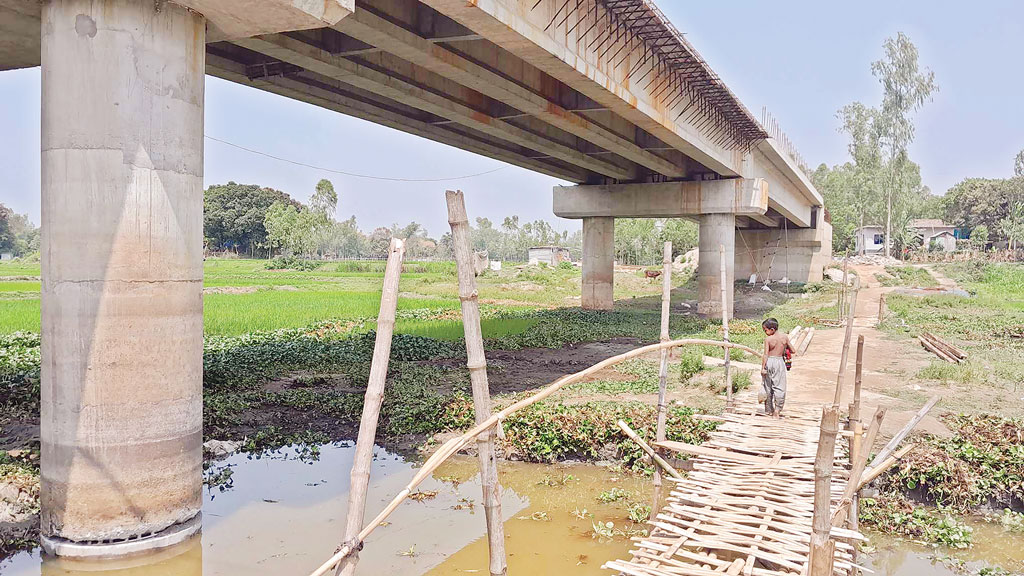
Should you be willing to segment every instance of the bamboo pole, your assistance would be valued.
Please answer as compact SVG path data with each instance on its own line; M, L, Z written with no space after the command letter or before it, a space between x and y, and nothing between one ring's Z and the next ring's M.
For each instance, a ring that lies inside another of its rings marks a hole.
M450 439L425 461L415 476L371 522L366 525L355 542L346 542L326 561L309 576L322 576L332 569L340 560L348 556L372 534L416 488L449 458L471 442L479 435L520 410L544 400L565 386L581 381L600 371L629 360L666 348L673 348L687 346L713 346L734 348L755 355L761 354L745 345L721 341L702 339L680 339L641 347L604 360L584 370L561 377L536 394L518 401L491 415L486 421L478 423L460 436Z
M878 407L866 433L855 462L851 470L848 482L836 510L831 519L831 526L838 527L846 522L850 511L849 507L854 498L864 472L873 445L885 414L885 409Z
M814 493L808 576L832 576L834 568L835 543L830 539L831 527L830 515L831 495L831 481L835 452L835 444L838 431L839 409L834 405L823 408L816 456L814 464Z
M837 377L837 382L834 397L833 406L838 408L841 399L842 391L845 379L848 360L849 350L852 333L857 298L859 290L859 278L854 284L852 292L851 290L849 311L846 325L840 365Z
M400 239L392 238L385 270L380 309L377 320L377 329L373 354L351 473L348 507L343 542L350 543L357 538L363 526L366 499L380 409L383 401L395 320L401 271L404 254L404 242ZM358 552L338 565L336 574L347 576L354 574L358 559Z
M843 316L845 302L847 293L848 265L849 249L846 253L843 262L842 278L841 280L837 306L837 320L841 321Z
M881 462L892 453L904 438L909 434L934 406L939 400L939 396L933 396L919 411L882 449L875 458L875 462Z
M479 424L488 420L491 415L491 405L475 278L474 256L469 237L469 222L462 191L446 191L446 199L458 274L458 288L462 311L467 355L467 366L469 370L474 400L475 420ZM477 438L477 447L483 493L483 505L488 537L489 571L492 576L503 576L507 571L504 528L501 507L501 487L498 479L496 458L493 439L489 431L483 431Z
M858 490L862 489L892 466L916 446L912 444L903 447L869 470L864 473L857 488Z
M865 341L864 336L858 334L855 371L853 403L849 406L849 418L851 427L855 423L860 421L861 398L862 377L864 345Z
M662 468L672 477L678 479L683 479L682 474L677 471L652 448L622 420L618 420L617 425L629 438L639 445L642 450L654 461L657 466Z
M881 294L879 298L879 303L877 324L880 325L884 322L885 302L885 294Z
M672 263L672 242L664 242L663 253L662 296L660 342L670 341L669 331ZM666 405L669 354L669 350L663 348L660 353L659 380L659 388L657 412L656 441L666 440L667 403ZM653 480L654 488L652 510L656 510L659 505L661 496L662 480L660 469L656 466L654 472Z
M729 343L729 321L728 298L727 290L733 288L727 285L727 278L726 259L724 245L720 245L720 276L722 311L723 340ZM730 347L724 348L724 368L727 404L727 409L732 407L733 403L733 392L730 356Z

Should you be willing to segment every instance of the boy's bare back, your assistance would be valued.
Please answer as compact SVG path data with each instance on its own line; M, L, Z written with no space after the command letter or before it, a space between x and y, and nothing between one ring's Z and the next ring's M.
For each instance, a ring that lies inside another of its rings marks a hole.
M790 346L788 334L777 332L776 333L765 337L765 343L767 351L767 356L771 357L772 356L783 357L787 346Z

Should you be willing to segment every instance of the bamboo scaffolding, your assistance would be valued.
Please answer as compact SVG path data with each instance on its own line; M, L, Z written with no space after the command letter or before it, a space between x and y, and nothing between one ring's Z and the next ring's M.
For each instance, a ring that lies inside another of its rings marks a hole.
M469 222L462 191L446 191L446 198L458 276L458 290L461 303L467 355L467 366L469 370L474 401L475 418L478 425L488 420L491 415L491 405L475 278L474 256L469 235ZM503 576L507 571L504 528L501 510L501 487L498 478L496 457L493 438L488 431L482 431L477 437L477 447L483 496L483 508L487 528L489 559L489 569L491 576Z
M385 270L380 309L378 316L374 349L351 472L348 506L343 542L354 542L363 526L366 497L368 489L376 433L381 405L383 401L396 313L400 277L404 252L404 241L392 237ZM338 565L336 574L347 576L353 575L359 558L356 552Z
M660 342L670 341L669 327L670 315L671 282L672 262L672 242L665 242L663 249L662 296ZM667 389L669 354L669 349L661 349L660 354L659 377L659 387L657 411L656 440L661 441L666 439L667 400ZM660 467L655 466L653 481L654 488L653 495L652 510L657 509L660 503L662 486L662 479Z
M332 569L340 560L348 556L365 541L423 481L430 477L437 468L449 458L461 450L481 434L498 425L510 415L539 402L549 397L565 386L581 381L602 370L629 360L667 348L690 346L707 346L728 347L746 352L759 357L759 352L741 344L705 339L681 339L644 346L616 356L608 358L584 370L564 376L533 395L518 401L491 415L487 420L478 423L460 436L448 440L423 463L421 468L410 481L375 518L364 527L355 541L346 542L327 560L309 576L322 576Z

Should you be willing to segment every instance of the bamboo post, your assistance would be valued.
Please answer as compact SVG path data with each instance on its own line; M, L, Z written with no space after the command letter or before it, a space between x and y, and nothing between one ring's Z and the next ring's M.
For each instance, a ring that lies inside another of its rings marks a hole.
M823 408L817 449L814 466L814 476L815 482L808 576L832 576L834 568L835 543L830 539L831 525L830 511L831 501L831 480L834 461L835 444L838 431L839 409L834 405Z
M652 448L622 420L618 420L617 426L647 454L650 456L656 465L656 469L660 467L666 471L669 475L677 479L683 479L682 474L677 471Z
M877 436L880 426L885 414L885 409L878 407L865 435L856 459L850 473L849 479L836 510L831 519L831 526L838 527L846 522L850 511L848 507L854 500L869 457L871 449Z
M727 285L727 278L726 259L724 245L720 245L720 277L722 309L723 340L729 343L729 320L728 297L727 290L733 287ZM727 408L731 408L733 404L733 392L730 356L730 348L726 347L724 351L724 368L727 404Z
M845 379L850 344L854 320L854 315L856 307L856 302L859 290L859 280L856 280L854 286L849 298L851 303L849 309L847 320L839 370L837 377L837 382L834 397L833 406L838 408L841 399L842 391Z
M882 324L884 319L885 303L885 294L881 294L879 300L878 315L877 324L880 325Z
M458 287L461 304L467 353L467 367L469 368L474 400L475 420L479 424L491 417L491 405L481 327L472 251L469 236L469 223L462 191L446 191L446 198L458 275ZM483 492L483 504L488 535L489 571L492 576L501 576L507 573L503 521L501 511L501 489L498 477L493 438L487 430L477 437L477 447Z
M837 320L841 321L842 320L847 291L848 265L848 259L849 253L848 249L845 256L844 256L841 282L837 306Z
M662 295L660 342L670 341L669 329L671 286L672 258L672 242L664 242L663 252ZM657 414L656 441L662 441L666 439L667 404L666 405L669 351L667 348L663 348L660 353L658 410ZM654 497L652 510L656 510L659 504L661 496L662 479L660 470L656 465L653 479L654 487Z
M849 408L849 415L850 427L852 428L853 424L860 421L861 396L863 361L864 344L865 340L863 335L858 335L855 372L853 401Z
M377 329L373 354L351 473L348 509L343 542L350 544L356 540L363 526L365 506L380 408L382 404L392 342L404 248L404 241L392 237L384 278L380 309L377 320ZM338 565L336 574L348 576L354 574L358 558L358 550Z

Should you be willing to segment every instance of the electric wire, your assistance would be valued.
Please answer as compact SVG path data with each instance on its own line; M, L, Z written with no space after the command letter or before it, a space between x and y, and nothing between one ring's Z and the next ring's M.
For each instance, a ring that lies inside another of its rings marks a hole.
M460 180L483 176L503 170L508 166L501 166L497 168L477 173L459 176L440 178L410 178L388 177L357 173L328 168L285 158L243 146L205 134L207 139L254 154L291 164L330 173L359 178L384 181L401 182L438 182Z

